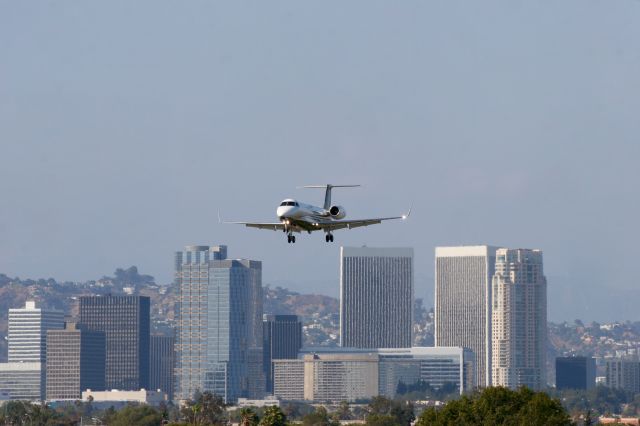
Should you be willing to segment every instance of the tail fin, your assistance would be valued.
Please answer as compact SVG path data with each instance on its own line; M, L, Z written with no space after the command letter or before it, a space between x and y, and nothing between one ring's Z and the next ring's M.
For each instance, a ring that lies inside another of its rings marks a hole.
M310 185L302 186L302 188L325 188L326 190L325 195L324 206L323 206L325 210L330 209L331 205L331 192L332 188L345 187L359 187L362 185L338 185L327 184L323 185Z

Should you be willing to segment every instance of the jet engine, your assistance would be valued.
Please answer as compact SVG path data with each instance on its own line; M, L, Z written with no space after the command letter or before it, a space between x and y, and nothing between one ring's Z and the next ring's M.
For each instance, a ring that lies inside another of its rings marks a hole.
M335 205L337 206L332 206L329 210L330 215L335 219L342 219L347 216L346 215L346 211L344 207Z

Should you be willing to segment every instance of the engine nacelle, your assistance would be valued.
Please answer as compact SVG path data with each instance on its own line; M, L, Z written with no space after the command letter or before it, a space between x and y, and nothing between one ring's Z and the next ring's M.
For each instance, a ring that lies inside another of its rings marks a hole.
M337 206L332 206L329 210L330 215L335 219L342 219L346 217L346 211L344 207L335 205Z

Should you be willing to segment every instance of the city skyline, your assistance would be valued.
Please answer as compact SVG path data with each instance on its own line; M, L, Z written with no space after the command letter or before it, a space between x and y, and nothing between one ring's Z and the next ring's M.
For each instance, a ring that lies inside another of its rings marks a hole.
M240 254L265 261L264 283L286 283L294 290L326 289L337 295L336 247L326 247L321 234L309 236L290 248L280 234L253 232L217 224L217 213L239 220L272 220L276 206L283 198L302 196L295 186L331 182L360 183L365 187L334 196L353 217L414 209L409 221L336 233L336 245L406 246L415 248L416 296L431 294L433 246L497 243L510 247L539 247L546 252L551 319L613 320L638 317L636 312L616 301L640 297L640 288L627 278L634 275L635 229L640 203L633 195L640 177L639 123L633 112L640 109L640 58L636 53L640 30L634 19L638 2L602 2L575 0L557 3L419 3L389 4L358 1L342 5L339 17L329 5L181 4L144 0L129 6L87 2L41 10L41 5L10 1L0 5L0 37L2 41L0 95L0 192L9 208L0 211L0 272L13 276L70 280L93 279L132 263L166 284L173 273L166 260L176 247L213 240L234 246ZM212 172L228 180L203 194ZM200 215L191 217L183 206L198 204ZM33 256L34 248L48 256Z

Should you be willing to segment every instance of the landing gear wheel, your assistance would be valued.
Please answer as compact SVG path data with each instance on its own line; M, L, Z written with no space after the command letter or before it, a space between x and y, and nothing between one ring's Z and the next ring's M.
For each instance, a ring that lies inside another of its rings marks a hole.
M325 241L328 242L329 242L329 234L326 234L325 237Z
M329 241L332 242L334 241L333 235L331 234L329 234Z
M291 236L291 242L294 243L296 242L296 238L295 236Z
M287 239L288 243L291 243L292 241L292 237L291 235L287 235Z

